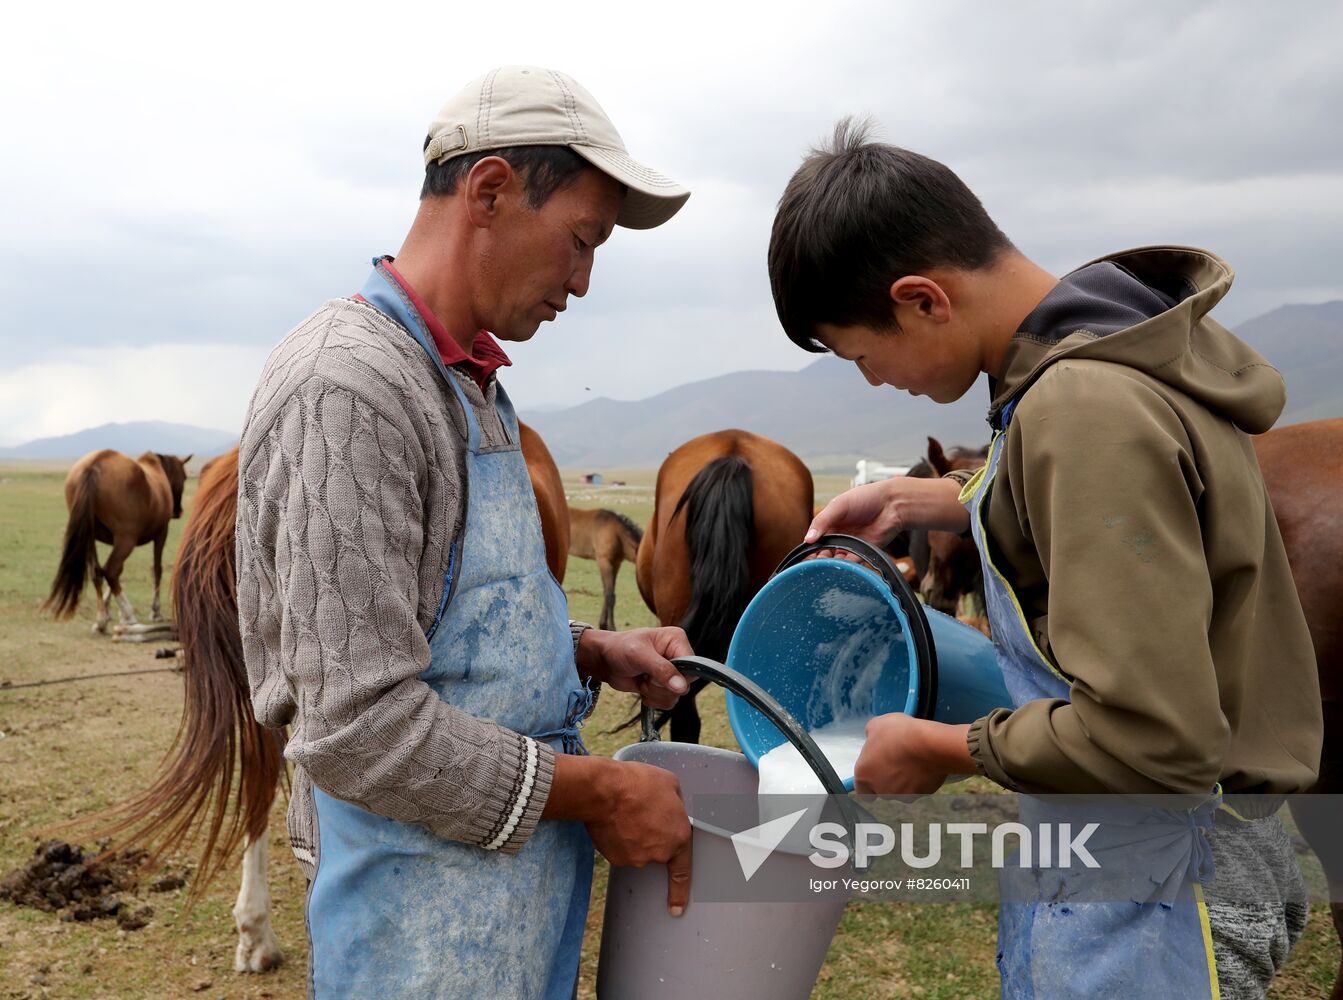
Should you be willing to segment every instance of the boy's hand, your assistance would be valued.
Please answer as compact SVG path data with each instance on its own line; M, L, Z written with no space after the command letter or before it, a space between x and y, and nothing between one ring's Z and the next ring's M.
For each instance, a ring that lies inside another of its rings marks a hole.
M943 784L949 774L972 774L976 769L966 741L969 725L954 726L917 718L900 713L893 713L872 718L866 726L866 741L855 767L855 792L916 798L933 793Z
M813 520L804 539L810 543L824 534L839 533L853 535L883 548L902 530L922 528L960 533L969 527L969 514L959 501L960 486L953 480L898 477L853 488L834 498Z

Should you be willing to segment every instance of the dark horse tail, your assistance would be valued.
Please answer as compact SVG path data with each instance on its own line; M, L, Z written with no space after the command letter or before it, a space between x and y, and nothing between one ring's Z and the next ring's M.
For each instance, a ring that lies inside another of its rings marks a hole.
M747 461L739 456L725 456L706 465L691 481L677 504L673 519L685 509L685 539L690 554L692 591L689 607L681 623L698 655L721 661L725 659L732 633L751 596L749 558L754 532L752 471Z
M750 465L740 456L726 456L710 462L697 473L683 493L673 514L673 520L684 511L686 544L689 552L692 590L690 603L681 623L696 654L721 662L725 659L734 629L751 597L749 553L754 537L753 480ZM698 742L700 723L694 698L707 682L697 677L675 708L659 713L655 721L659 728L672 719L672 738L686 742Z
M206 836L191 894L194 901L220 871L245 834L250 841L264 836L270 809L283 769L283 731L261 727L253 714L238 625L234 550L237 479L237 449L218 458L204 474L177 556L173 577L173 606L182 645L184 692L183 714L170 759L152 787L96 819L113 819L104 832L127 842L152 844L157 858L177 848L203 828ZM239 774L234 801L235 768Z
M69 618L77 608L81 594L89 577L96 574L96 498L99 475L96 465L90 464L85 469L76 483L64 537L62 554L49 596L42 606L44 610L50 610L57 619Z

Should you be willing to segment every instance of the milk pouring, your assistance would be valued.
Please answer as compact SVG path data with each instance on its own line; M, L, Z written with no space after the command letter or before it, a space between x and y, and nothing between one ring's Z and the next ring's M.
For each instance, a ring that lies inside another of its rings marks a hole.
M760 757L759 763L759 795L826 794L820 780L792 743L786 741ZM840 777L851 777L865 741L866 718L852 718L830 723L808 732Z

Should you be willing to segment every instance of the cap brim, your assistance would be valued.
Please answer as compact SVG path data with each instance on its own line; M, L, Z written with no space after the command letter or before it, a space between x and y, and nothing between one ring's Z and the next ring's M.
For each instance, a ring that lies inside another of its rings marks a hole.
M626 186L627 192L616 221L617 225L632 229L650 229L660 225L673 217L690 196L690 191L674 181L628 156L624 151L607 147L572 144L570 148L604 173Z

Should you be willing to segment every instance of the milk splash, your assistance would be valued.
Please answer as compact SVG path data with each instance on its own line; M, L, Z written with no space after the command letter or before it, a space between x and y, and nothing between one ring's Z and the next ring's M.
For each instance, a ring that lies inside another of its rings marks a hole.
M807 794L825 794L825 789L820 779L791 742L786 741L761 756L758 765L760 795ZM851 776L865 741L866 718L852 718L830 723L808 733L842 780Z

